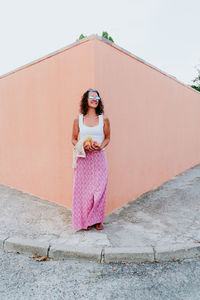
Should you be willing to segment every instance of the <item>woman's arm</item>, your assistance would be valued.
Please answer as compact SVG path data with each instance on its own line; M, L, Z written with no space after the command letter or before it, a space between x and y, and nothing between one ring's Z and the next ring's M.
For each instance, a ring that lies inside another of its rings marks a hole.
M108 117L106 116L104 116L104 139L102 143L101 144L100 148L102 149L109 144L110 140L110 122Z
M72 135L72 144L75 146L78 141L79 127L79 120L77 116L74 120L73 124Z

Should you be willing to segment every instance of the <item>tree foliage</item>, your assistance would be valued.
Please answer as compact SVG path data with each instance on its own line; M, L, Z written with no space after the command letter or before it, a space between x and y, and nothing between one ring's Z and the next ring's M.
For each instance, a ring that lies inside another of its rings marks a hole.
M114 43L114 41L111 36L108 35L108 32L104 32L103 30L102 35L102 37L109 40ZM88 36L84 36L82 33L77 40L80 40L86 37Z
M114 41L111 36L109 36L107 32L102 32L102 37L103 37L113 42L114 42Z
M78 39L79 40L80 40L86 37L87 36L85 36L82 34L81 34Z
M192 80L193 83L195 83L190 86L200 92L200 69L197 68L198 74L194 80Z

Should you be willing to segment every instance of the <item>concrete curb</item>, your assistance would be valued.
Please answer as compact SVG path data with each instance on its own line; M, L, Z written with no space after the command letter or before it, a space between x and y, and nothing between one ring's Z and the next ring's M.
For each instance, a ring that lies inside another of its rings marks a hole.
M63 259L84 259L96 261L99 263L103 262L102 261L102 251L103 251L102 247L93 247L95 246L86 247L67 245L63 244L63 245L54 246L50 247L49 255L49 258L58 259L56 260Z
M111 262L129 262L129 263L133 262L137 263L146 262L154 262L154 256L153 249L150 247L144 247L142 253L140 249L129 247L117 247L113 248L113 247L108 248L109 247L105 248L104 249L102 262L108 263Z
M141 252L141 248L127 247L116 247L94 246L86 247L74 245L68 245L64 243L56 245L51 245L51 241L43 241L36 239L27 239L29 238L2 236L1 234L0 239L0 248L2 248L4 252L11 252L32 255L36 253L40 256L46 256L55 260L66 259L83 259L95 261L99 263L121 263L125 262L130 263L161 262L181 260L191 258L200 258L200 243L196 246L188 247L172 246L168 248L158 247L144 247Z
M49 242L45 242L45 241L31 239L19 237L15 236L17 237L8 237L3 240L2 241L2 237L0 237L0 246L3 248L4 252L8 252L12 251L12 252L31 255L36 253L40 256L47 256L49 248Z
M191 258L200 258L200 244L199 244L195 246L185 246L184 248L175 246L173 247L169 247L169 249L167 250L157 247L155 250L155 261L166 261L170 260L170 261L175 259L179 260Z

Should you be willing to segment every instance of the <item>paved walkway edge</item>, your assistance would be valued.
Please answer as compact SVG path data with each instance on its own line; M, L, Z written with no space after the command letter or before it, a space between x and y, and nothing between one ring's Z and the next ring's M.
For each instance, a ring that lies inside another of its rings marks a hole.
M187 259L190 258L200 258L200 243L195 246L180 248L175 247L170 249L165 248L159 249L159 247L144 247L142 250L137 248L129 247L115 247L93 246L88 247L69 245L64 244L51 246L51 241L42 241L35 239L30 239L19 237L11 237L4 235L6 236L0 236L0 248L2 248L5 253L12 252L28 255L33 255L36 253L40 256L46 256L55 260L66 259L79 259L94 260L100 263L120 263L124 262L133 263L158 262L174 261Z

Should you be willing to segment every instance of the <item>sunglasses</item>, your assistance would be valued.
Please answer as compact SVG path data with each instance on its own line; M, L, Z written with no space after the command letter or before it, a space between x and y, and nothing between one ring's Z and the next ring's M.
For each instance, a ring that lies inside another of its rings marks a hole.
M89 99L94 99L94 96L91 95L90 97L89 95ZM100 97L98 96L96 96L96 100L100 100Z

